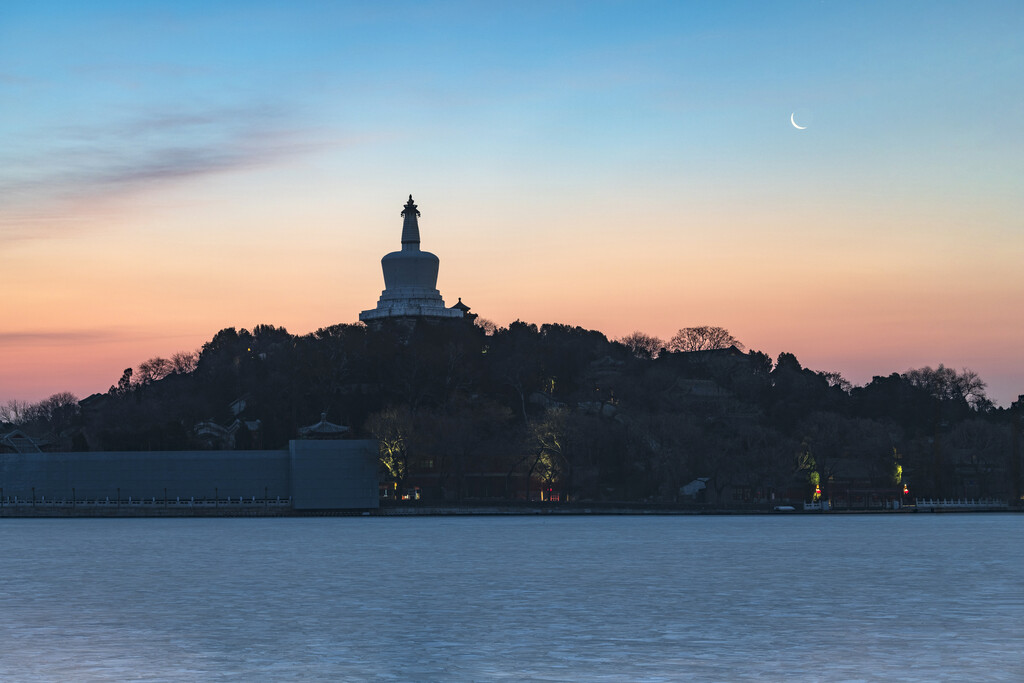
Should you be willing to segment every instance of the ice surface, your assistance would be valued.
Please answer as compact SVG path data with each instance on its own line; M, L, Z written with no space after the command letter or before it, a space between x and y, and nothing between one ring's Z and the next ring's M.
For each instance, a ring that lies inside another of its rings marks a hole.
M0 520L0 680L77 680L683 681L847 681L1024 680L1024 548L1021 515L917 515L734 517L568 517Z

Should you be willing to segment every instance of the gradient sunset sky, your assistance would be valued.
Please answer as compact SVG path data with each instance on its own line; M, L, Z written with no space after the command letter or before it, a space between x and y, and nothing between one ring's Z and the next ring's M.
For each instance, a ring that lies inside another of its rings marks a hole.
M399 247L402 205L411 192L420 206L422 247L441 257L439 288L449 306L460 297L477 313L503 325L516 319L581 325L617 337L638 330L668 338L680 327L707 324L726 327L750 349L794 353L807 368L840 371L853 382L938 363L979 371L996 403L1006 405L1024 391L1024 10L1022 2L276 2L3 0L0 17L0 399L37 400L66 389L81 397L106 390L128 365L200 346L222 328L275 324L297 334L356 319L374 305L383 286L379 257Z

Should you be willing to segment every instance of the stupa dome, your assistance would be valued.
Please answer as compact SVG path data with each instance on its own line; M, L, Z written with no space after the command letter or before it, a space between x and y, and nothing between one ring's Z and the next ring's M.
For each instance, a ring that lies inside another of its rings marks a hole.
M401 213L404 219L400 251L391 252L383 257L381 261L385 284L385 288L375 308L360 313L359 320L366 321L398 317L458 318L464 316L461 310L447 308L436 286L439 267L439 257L429 252L421 251L418 218L420 214L411 194Z

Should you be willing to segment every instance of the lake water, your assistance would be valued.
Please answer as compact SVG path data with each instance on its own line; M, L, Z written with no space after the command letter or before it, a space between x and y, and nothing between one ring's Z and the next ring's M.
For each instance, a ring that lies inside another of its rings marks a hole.
M17 681L164 680L625 681L854 681L1024 681L1024 516L987 514L909 514L905 515L794 515L735 517L558 517L0 520L0 679Z

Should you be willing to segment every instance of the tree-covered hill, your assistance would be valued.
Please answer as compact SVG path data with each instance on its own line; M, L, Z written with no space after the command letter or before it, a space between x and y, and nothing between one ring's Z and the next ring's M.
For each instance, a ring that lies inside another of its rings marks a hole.
M419 485L425 496L448 499L536 497L541 488L575 500L679 501L683 485L699 479L706 488L700 500L720 505L813 497L816 486L824 497L897 495L907 484L916 496L1020 498L1020 402L1010 409L995 409L984 395L984 383L971 371L923 368L876 378L856 388L836 373L805 369L793 354L783 353L775 360L758 351L747 351L722 328L686 328L667 343L639 332L614 342L599 332L565 325L515 323L503 328L457 321L441 324L334 325L300 337L274 326L221 330L197 352L151 359L124 374L108 391L79 402L63 393L34 406L10 402L0 415L8 425L36 435L52 450L154 450L202 448L280 448L322 417L351 427L354 435L381 440L382 479L397 490Z

